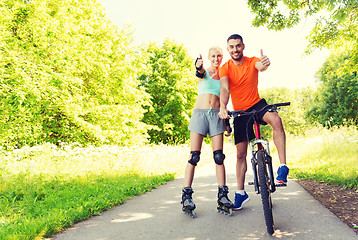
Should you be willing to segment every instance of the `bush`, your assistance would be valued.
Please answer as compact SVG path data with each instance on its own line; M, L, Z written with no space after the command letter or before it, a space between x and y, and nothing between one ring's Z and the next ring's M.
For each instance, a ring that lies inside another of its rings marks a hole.
M305 131L306 128L308 127L304 117L304 102L307 98L306 99L307 94L303 94L305 90L292 90L285 88L271 88L260 91L261 98L265 98L268 104L271 104L285 102L291 102L291 105L283 107L281 108L285 111L280 111L278 112L282 120L284 127L285 131L293 135L297 135ZM272 138L272 128L268 125L262 127L262 135L268 138Z

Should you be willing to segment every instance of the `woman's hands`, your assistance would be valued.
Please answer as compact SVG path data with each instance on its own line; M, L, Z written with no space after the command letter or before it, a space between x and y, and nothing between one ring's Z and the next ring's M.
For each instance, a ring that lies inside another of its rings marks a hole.
M203 67L203 61L201 53L200 56L196 59L195 64L196 69L199 71L201 71Z

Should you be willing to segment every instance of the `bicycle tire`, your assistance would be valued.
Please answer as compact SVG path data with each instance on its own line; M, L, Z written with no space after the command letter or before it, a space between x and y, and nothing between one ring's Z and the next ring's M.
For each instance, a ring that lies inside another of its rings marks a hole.
M274 232L274 224L272 210L272 206L270 189L268 185L268 180L269 182L267 171L263 150L261 150L257 152L257 154L258 174L259 180L260 191L263 208L266 227L267 227L267 231L271 236Z

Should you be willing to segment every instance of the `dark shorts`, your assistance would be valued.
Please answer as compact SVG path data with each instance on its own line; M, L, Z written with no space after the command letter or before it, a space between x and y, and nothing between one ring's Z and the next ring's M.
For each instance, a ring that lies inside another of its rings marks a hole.
M255 138L254 132L253 129L253 117L251 116L239 116L241 117L236 117L234 120L234 133L235 145L241 142L248 141L249 141ZM250 108L245 111L260 110L267 105L268 105L265 99L261 99L260 101ZM266 122L262 121L262 118L267 111L264 111L259 114L259 118L261 119L260 124L264 125L268 124Z

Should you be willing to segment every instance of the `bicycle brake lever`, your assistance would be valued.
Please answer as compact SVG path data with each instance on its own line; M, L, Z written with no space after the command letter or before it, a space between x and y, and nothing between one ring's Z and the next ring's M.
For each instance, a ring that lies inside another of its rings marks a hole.
M278 108L277 107L276 111L286 111L286 109Z

